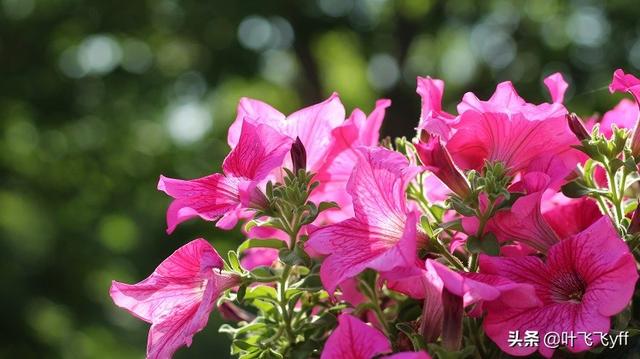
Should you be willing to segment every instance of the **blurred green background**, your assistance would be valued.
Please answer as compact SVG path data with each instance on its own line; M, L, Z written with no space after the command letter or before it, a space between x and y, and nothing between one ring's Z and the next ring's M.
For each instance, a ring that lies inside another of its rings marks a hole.
M465 90L487 97L498 81L512 79L524 97L538 102L547 99L540 80L551 72L562 71L571 85L567 105L582 115L605 110L621 97L609 96L606 88L615 67L640 73L640 9L634 1L450 1L396 0L206 1L187 0L89 1L71 0L0 0L0 275L2 312L0 358L141 358L144 352L148 325L113 307L107 294L111 279L134 283L146 277L162 259L186 241L201 236L211 240L222 253L241 241L239 232L223 232L200 220L182 224L172 236L165 235L164 215L169 199L154 188L159 174L190 179L217 171L228 150L225 140L227 126L234 118L236 101L243 95L265 100L285 112L319 101L336 89L350 111L355 105L369 111L379 96L394 100L383 130L386 135L411 135L419 114L419 100L415 92L415 76L429 75L447 80L445 102L451 111ZM217 333L220 317L214 313L207 330L197 335L191 349L178 351L178 358L227 357L227 339Z

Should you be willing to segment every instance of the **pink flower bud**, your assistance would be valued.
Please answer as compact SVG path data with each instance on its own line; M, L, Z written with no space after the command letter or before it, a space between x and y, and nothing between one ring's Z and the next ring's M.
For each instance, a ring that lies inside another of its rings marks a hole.
M307 156L305 147L299 137L297 137L291 148L291 158L292 160L294 173L296 173L301 169L306 169Z
M571 113L566 115L569 127L576 137L581 141L585 139L589 139L591 137L584 125L582 121L575 113Z

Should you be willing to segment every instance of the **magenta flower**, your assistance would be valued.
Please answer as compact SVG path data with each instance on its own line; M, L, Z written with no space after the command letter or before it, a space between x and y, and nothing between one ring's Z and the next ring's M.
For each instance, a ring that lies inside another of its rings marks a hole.
M418 143L415 145L419 157L425 168L434 174L438 178L452 191L462 198L466 198L469 194L471 190L469 184L464 176L458 168L454 164L449 153L442 143L438 136L430 135L427 141Z
M417 92L421 97L421 114L418 129L424 130L430 134L433 134L447 140L451 137L452 131L457 121L456 117L442 110L442 100L444 89L444 81L437 79L417 77Z
M640 98L640 79L631 74L625 74L622 69L618 69L614 72L611 84L609 85L609 89L611 93L616 92L628 92L632 94L636 100L637 103Z
M392 350L389 340L379 331L349 314L341 314L338 318L339 323L327 340L321 355L321 359L370 359L382 354L390 353ZM425 352L404 352L382 357L380 358L395 359L429 359L430 357Z
M637 104L631 100L627 99L622 99L615 107L604 114L600 123L600 132L610 139L612 135L612 125L615 125L619 128L624 128L629 130L633 130L640 114L640 112Z
M508 211L499 211L490 222L488 228L497 235L502 242L511 241L515 241L524 244L541 252L546 252L551 246L560 241L558 236L547 222L541 212L541 204L543 196L549 185L550 179L548 175L540 172L531 172L522 177L522 185L525 195L517 199Z
M636 102L636 106L640 106L640 79L630 74L625 74L623 70L619 69L614 72L612 81L609 87L611 92L628 92L632 94ZM634 156L640 155L640 128L638 128L638 118L636 118L631 141L631 150Z
M443 304L443 290L445 289L451 294L462 298L462 307L466 308L476 303L480 309L483 302L506 302L521 307L530 307L539 305L533 287L526 284L520 284L498 276L475 273L465 273L457 272L434 260L427 259L423 270L417 275L388 281L389 288L409 296L415 299L424 299L424 304L421 325L421 331L424 338L429 342L435 341L440 335L442 331L444 311Z
M379 139L379 131L385 115L386 110L391 104L390 100L378 100L374 109L369 116L359 109L355 109L345 122L332 130L331 139L327 153L327 161L318 169L313 179L321 183L312 194L311 200L317 203L324 201L335 201L341 208L328 211L323 213L329 223L335 223L354 216L351 198L346 189L349 178L358 159L357 148L361 146L377 146Z
M632 296L638 276L635 261L626 244L622 241L608 218L603 217L584 231L551 247L548 252L546 262L535 256L506 258L482 256L480 262L481 273L500 276L512 281L532 285L542 305L532 308L518 308L507 303L497 306L487 306L488 312L484 320L485 332L502 350L512 355L528 355L538 350L544 357L551 357L554 350L543 345L538 347L510 346L508 342L509 331L538 331L541 339L548 332L571 332L579 336L572 345L568 345L568 349L573 352L589 350L582 333L607 333L610 328L610 318L623 310L628 304ZM599 341L599 336L595 334L591 337L596 345Z
M494 233L502 243L514 242L543 253L556 243L580 232L587 228L597 220L602 218L602 214L594 201L588 198L570 199L561 194L549 189L550 177L542 172L533 172L523 175L522 180L512 186L512 190L523 192L523 196L517 199L509 210L498 212L489 222L487 229ZM531 251L524 248L524 253ZM470 225L468 229L474 229Z
M238 143L243 122L249 122L255 124L266 124L278 131L279 133L292 139L299 137L306 150L306 158L307 170L315 172L323 165L331 140L331 131L345 121L345 110L337 94L333 93L326 101L302 109L286 116L266 103L257 100L246 98L241 99L238 106L236 119L229 129L228 134L228 142L231 148L235 148Z
M542 200L541 209L544 219L558 236L559 238L564 239L568 238L586 229L603 216L594 199L584 197L577 199L567 198L561 193L557 193L550 198Z
M307 244L314 251L327 255L322 265L320 274L323 283L328 292L333 293L337 285L346 279L357 275L367 268L375 269L381 272L413 267L416 259L417 237L417 214L407 209L405 191L409 182L415 175L419 169L409 165L408 160L401 154L381 148L361 148L358 154L358 160L347 184L347 192L352 196L355 215L350 219L312 231Z
M174 198L167 211L167 232L171 234L177 225L189 219L197 216L209 221L219 220L216 225L220 228L229 229L236 225L239 218L244 216L247 209L261 206L265 200L264 195L258 190L258 186L269 174L274 169L280 167L291 145L291 139L279 133L267 125L255 125L245 120L242 124L242 130L237 145L223 161L223 174L217 173L201 178L190 180L182 180L169 178L161 176L157 188Z
M569 147L577 142L566 122L567 111L561 103L567 86L560 74L553 74L545 80L554 102L537 105L528 103L519 96L510 82L504 82L498 85L494 94L488 101L482 101L471 93L465 94L462 101L457 107L459 116L455 117L442 111L441 104L443 85L442 81L425 78L418 78L418 92L422 98L422 114L419 128L442 138L456 165L465 170L474 169L479 170L486 161L499 161L504 163L512 174L525 170L537 159L544 156L558 157L573 169L579 158L578 151Z
M150 276L141 282L131 285L113 281L110 294L115 304L127 310L135 316L151 324L147 347L147 358L159 359L170 358L177 349L185 345L190 346L193 335L204 328L217 298L226 290L239 284L240 280L239 276L222 272L224 262L213 247L203 239L196 239L181 247L160 264Z
M565 94L568 88L568 84L560 73L554 73L544 79L544 83L549 91L553 103L563 103Z

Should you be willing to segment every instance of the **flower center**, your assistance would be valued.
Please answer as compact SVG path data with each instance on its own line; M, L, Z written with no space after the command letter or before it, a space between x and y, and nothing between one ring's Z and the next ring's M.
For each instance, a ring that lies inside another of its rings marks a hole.
M586 291L587 284L576 272L560 272L562 273L557 273L551 281L550 291L551 297L555 302L562 303L580 303Z

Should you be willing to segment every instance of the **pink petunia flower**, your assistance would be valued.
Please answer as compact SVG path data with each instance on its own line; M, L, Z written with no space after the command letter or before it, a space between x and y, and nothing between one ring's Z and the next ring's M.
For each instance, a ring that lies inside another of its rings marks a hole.
M438 136L429 135L425 142L420 142L415 145L418 155L425 168L434 174L438 178L452 191L462 198L466 198L469 194L471 189L466 179L459 169L455 165L450 155Z
M180 180L161 176L157 188L174 198L167 211L167 232L171 233L178 224L197 216L209 221L218 221L216 225L223 229L229 229L236 225L238 218L245 216L248 208L260 206L265 199L263 194L258 190L258 186L269 174L272 170L280 166L291 145L291 139L279 133L267 125L255 125L246 120L242 125L242 129L237 145L223 161L223 174L217 173L201 178L190 180Z
M370 359L376 357L381 354L386 354L392 352L391 344L384 334L349 314L341 314L338 318L338 326L332 333L327 340L321 355L321 359ZM404 352L382 357L380 358L395 359L430 359L429 355L423 352Z
M347 184L347 192L352 196L355 216L339 223L312 230L307 245L316 252L327 255L321 267L321 279L328 292L333 293L337 285L348 278L354 277L368 268L383 272L413 267L416 259L417 237L417 213L407 210L405 191L408 184L420 169L410 165L405 157L399 153L379 148L361 148L358 154L358 160Z
M508 345L509 332L537 331L542 339L547 332L572 333L578 336L573 344L568 343L567 347L572 352L579 352L591 349L585 341L584 333L592 333L593 343L598 344L600 339L597 333L607 333L610 328L610 318L623 310L628 304L632 296L638 276L635 261L627 246L619 237L609 218L603 217L587 229L570 238L553 245L549 250L545 262L536 256L511 258L480 256L480 273L500 276L517 283L524 283L533 286L542 305L532 308L519 308L504 302L501 306L488 306L488 312L483 323L487 335L504 351L512 355L529 355L538 350L544 357L551 357L555 349L541 345L537 347L515 346Z
M430 134L433 134L442 138L446 141L451 137L454 128L458 120L455 116L442 110L442 100L444 89L444 81L427 77L425 78L417 77L417 92L421 97L421 114L418 129L423 130Z
M392 102L383 99L377 101L374 109L369 116L359 109L355 109L346 121L332 130L331 135L331 141L327 150L327 160L316 171L315 181L321 183L313 192L310 199L316 203L323 201L334 201L339 205L339 209L333 209L323 213L322 217L330 223L336 223L345 219L352 217L354 213L351 198L346 189L346 185L353 170L354 163L358 160L357 148L361 146L377 146L379 139L379 132L387 109Z
M147 358L154 359L170 358L179 347L191 345L193 335L205 327L216 300L226 290L239 284L240 280L239 276L222 272L224 262L213 247L203 239L196 239L181 247L161 263L151 275L141 282L131 285L113 281L110 294L115 304L127 310L135 316L151 324L147 346Z
M505 302L522 307L531 307L539 305L532 287L526 284L520 284L498 276L475 273L464 273L455 271L432 259L426 259L425 268L417 275L388 281L389 288L414 298L424 300L423 310L421 320L421 333L427 342L434 342L440 335L442 331L444 311L443 302L443 294L444 288L450 293L461 298L463 308L469 307L475 304L480 308L484 302ZM479 310L473 312L482 312Z
M561 240L581 232L603 216L595 202L590 198L570 199L550 188L550 178L547 174L540 172L530 172L523 176L520 181L511 186L511 190L516 189L523 193L508 210L500 211L488 222L487 229L495 234L502 243L513 242L521 246L519 253L531 254L537 251L544 253L553 245ZM514 254L512 245L502 247L504 254ZM468 221L463 223L473 230Z
M543 79L543 81L549 92L553 103L563 103L565 94L568 88L568 84L560 73L555 73Z
M549 176L540 172L532 172L524 175L521 182L523 189L524 195L516 200L508 211L499 211L490 221L487 228L495 234L501 242L514 241L524 244L543 253L560 240L558 236L543 216L541 210L541 204L543 196L549 186L550 180Z
M249 122L255 124L265 124L275 129L281 134L293 139L299 138L306 149L307 169L314 172L322 166L331 141L331 132L345 121L345 109L338 96L335 92L329 98L322 102L299 110L287 116L262 101L246 98L241 99L238 106L236 120L231 125L228 132L228 143L232 149L237 146L243 122Z
M566 84L560 74L553 74L545 80L554 102L535 105L527 102L519 96L510 82L504 82L498 85L494 94L488 101L482 101L471 93L465 94L462 101L457 107L459 115L455 117L442 111L439 101L442 97L443 83L438 80L419 78L419 92L422 96L423 106L420 128L441 137L457 166L464 170L481 169L486 161L499 161L504 163L512 175L525 170L538 158L544 156L556 156L566 163L567 167L573 168L579 159L578 151L570 147L577 142L566 121L567 112L562 103Z
M628 92L632 94L636 102L636 106L640 106L640 80L631 74L625 74L622 69L617 69L614 73L612 81L608 89L612 92ZM638 120L640 119L636 118L631 140L631 150L635 157L640 154L640 130Z

